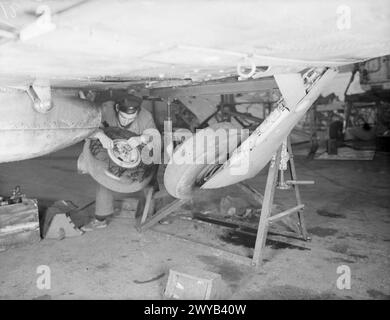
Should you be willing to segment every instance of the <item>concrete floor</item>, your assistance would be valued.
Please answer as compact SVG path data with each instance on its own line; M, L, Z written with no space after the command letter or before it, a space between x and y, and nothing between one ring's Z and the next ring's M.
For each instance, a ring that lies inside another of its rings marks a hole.
M37 243L5 251L0 253L0 299L89 299L93 298L116 299L161 299L166 284L169 268L186 265L220 273L228 289L225 298L240 299L390 299L390 293L390 165L389 156L383 153L376 155L373 161L307 161L302 157L296 156L297 172L301 179L317 181L315 185L302 187L302 198L306 205L305 216L312 240L308 245L312 250L301 250L287 246L266 246L265 263L258 271L221 257L216 251L153 231L140 234L134 229L134 219L114 218L108 228L87 233L79 237L60 240L43 240ZM29 198L36 198L45 206L57 200L70 200L80 206L94 200L95 184L89 176L78 175L76 171L76 160L82 146L78 145L38 159L0 165L0 194L7 194L16 185L20 185ZM221 243L216 227L178 219L165 227L182 233L195 234L213 245ZM202 210L211 209L226 195L240 196L238 188L233 186L205 194L193 203ZM51 270L51 290L39 290L36 285L38 265L48 265ZM348 265L351 270L351 290L341 290L336 287L338 275L336 271L339 265ZM284 205L293 205L292 192L277 192L276 201ZM263 190L266 170L248 183ZM227 248L245 252L250 249L225 242ZM84 214L88 216L94 211L91 206ZM154 281L141 283L157 277Z

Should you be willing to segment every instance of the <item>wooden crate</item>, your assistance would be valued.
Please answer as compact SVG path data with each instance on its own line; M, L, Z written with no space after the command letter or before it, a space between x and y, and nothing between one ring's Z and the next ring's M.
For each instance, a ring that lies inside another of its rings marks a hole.
M39 241L40 239L39 217L38 210L37 201L32 199L23 199L22 203L3 206L0 206L0 251L3 251L9 248L17 247L27 243L33 243Z
M222 288L222 280L221 275L211 272L191 267L181 267L174 270L170 268L169 273L168 280L164 294L165 298L171 299L190 300L209 300L221 298L222 294L221 292Z

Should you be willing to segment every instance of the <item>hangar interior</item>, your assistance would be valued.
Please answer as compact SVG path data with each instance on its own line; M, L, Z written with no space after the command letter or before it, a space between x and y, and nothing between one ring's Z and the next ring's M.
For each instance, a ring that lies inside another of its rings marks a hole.
M339 33L333 25L326 27L340 5L337 1L307 3L299 0L293 5L283 1L269 2L247 1L240 5L233 2L196 2L112 1L67 1L36 1L0 2L0 299L66 300L71 299L200 299L268 300L273 299L371 299L388 300L390 296L390 154L390 41L386 32L389 23L390 7L385 1L379 2L385 10L378 16L367 1L346 2L361 15L351 29ZM280 23L303 6L309 8L291 27ZM251 10L260 8L267 13L279 12L272 19L266 15L262 17L263 30L255 32L259 18ZM192 21L195 14L203 16L203 21ZM242 7L251 20L238 11Z

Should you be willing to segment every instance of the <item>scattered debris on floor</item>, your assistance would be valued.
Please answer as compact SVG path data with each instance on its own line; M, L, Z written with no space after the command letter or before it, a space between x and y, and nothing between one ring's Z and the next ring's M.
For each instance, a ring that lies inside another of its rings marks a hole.
M164 277L165 275L165 273L162 273L158 275L157 276L150 279L141 281L139 280L133 280L134 283L139 284L151 283L150 282L156 281Z

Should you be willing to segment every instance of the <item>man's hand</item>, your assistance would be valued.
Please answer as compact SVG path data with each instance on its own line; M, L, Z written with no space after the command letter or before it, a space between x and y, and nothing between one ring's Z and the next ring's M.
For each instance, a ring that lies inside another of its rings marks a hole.
M112 149L114 145L113 140L106 136L103 137L99 139L102 144L102 146L106 149Z
M132 147L130 148L135 148L139 146L139 145L143 143L142 142L140 137L132 137L128 139L128 144Z
M112 149L113 147L113 143L112 139L111 139L106 135L105 135L103 131L100 130L96 132L91 136L91 138L95 138L99 140L104 148L108 149Z
M136 137L132 137L128 139L128 144L133 148L135 148L141 144L146 144L149 140L149 136L147 135L143 135Z

